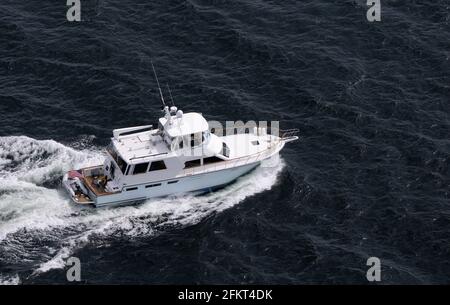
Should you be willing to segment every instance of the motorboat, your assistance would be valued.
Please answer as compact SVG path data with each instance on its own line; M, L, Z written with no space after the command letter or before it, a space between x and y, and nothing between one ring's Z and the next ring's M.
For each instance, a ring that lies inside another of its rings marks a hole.
M250 172L263 161L277 155L286 143L298 139L298 130L277 131L277 135L268 132L268 128L263 127L222 129L218 128L211 128L201 113L194 112L186 113L174 106L164 106L164 117L159 118L158 127L149 125L115 129L110 143L105 152L106 156L103 164L69 171L63 176L63 185L75 203L93 205L97 207L105 206L131 204L144 201L150 198L190 192L213 190L233 182L237 178Z

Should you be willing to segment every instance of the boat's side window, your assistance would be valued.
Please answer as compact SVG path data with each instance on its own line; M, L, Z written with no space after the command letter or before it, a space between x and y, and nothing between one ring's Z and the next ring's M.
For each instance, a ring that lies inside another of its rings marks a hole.
M214 163L221 162L225 161L224 160L214 156L212 157L205 158L204 157L203 162L204 165Z
M190 135L190 141L191 147L194 147L199 145L202 144L203 140L203 134L201 133L194 133Z
M158 161L155 161L151 163L149 171L153 171L166 169L166 166L164 161L162 160Z
M126 191L133 191L139 189L136 187L130 187L132 188L127 188Z
M118 156L116 152L112 143L110 143L107 148L107 150L113 159L117 161L117 158Z
M197 139L197 145L199 145L203 143L205 139L204 133L202 132L203 133L198 133L197 136L196 141Z
M114 177L115 171L115 167L113 163L111 161L110 168L110 174L112 179L114 179L115 175Z
M117 161L118 165L121 170L123 174L125 174L126 168L128 164L119 156L116 157L118 157Z
M193 160L187 161L185 163L185 168L190 168L198 166L202 165L201 164L201 160L199 159L195 159L197 160Z
M222 151L222 155L226 156L224 157L229 157L230 153L230 150L226 144L227 143L223 143Z
M194 142L195 136L195 134L191 134L190 146L193 147L195 146L195 140Z
M203 132L202 135L202 142L206 142L208 139L210 134L208 133L210 132Z
M110 144L107 148L107 150L113 159L117 164L119 168L122 172L124 175L128 164L118 155L114 148L112 144ZM110 174L113 176L113 173Z
M178 180L172 180L174 181L169 181L168 184L173 184L178 182Z
M176 142L178 146L178 149L183 149L184 145L184 138L181 136L177 138Z
M136 164L134 167L133 174L133 175L145 173L147 170L149 163L147 162L145 163Z

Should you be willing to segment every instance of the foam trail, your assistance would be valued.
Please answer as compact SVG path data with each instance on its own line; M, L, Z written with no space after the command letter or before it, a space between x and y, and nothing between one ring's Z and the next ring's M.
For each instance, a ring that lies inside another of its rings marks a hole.
M151 235L165 230L169 227L193 225L213 213L220 212L237 204L247 197L271 188L284 165L280 160L265 161L277 163L276 167L260 167L248 175L240 178L234 183L219 191L200 196L190 194L160 199L152 199L140 205L114 208L84 209L69 203L65 193L58 189L45 187L46 183L62 176L67 169L102 163L103 155L99 150L93 149L75 150L54 141L41 141L25 137L0 138L0 251L6 254L0 258L0 263L19 265L24 261L28 263L34 274L65 266L65 260L77 249L85 245L105 238L126 236L132 238Z
M0 285L17 285L21 283L19 276L17 274L13 276L9 276L3 277L0 273Z
M103 158L100 152L87 150L83 151L76 151L52 140L40 141L21 136L22 137L0 137L0 241L4 240L7 235L23 229L32 230L41 230L55 226L64 226L65 222L64 216L74 212L74 208L66 203L62 193L55 189L51 189L40 186L44 183L61 177L63 173L71 168L87 165L91 165L102 162Z

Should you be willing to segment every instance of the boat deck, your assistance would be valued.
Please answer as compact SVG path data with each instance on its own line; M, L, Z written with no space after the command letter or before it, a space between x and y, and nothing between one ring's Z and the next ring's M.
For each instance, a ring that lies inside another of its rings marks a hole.
M75 201L76 199L77 203L82 204L88 204L92 203L92 201L89 197L84 194L80 193L80 194L75 195Z
M227 145L229 149L229 159L241 158L260 153L270 149L272 145L276 145L277 143L275 138L270 135L266 135L262 136L253 134L237 134L235 135L227 135L219 138Z
M108 192L103 185L106 185L106 181L107 177L103 175L99 176L90 176L84 177L84 183L89 190L91 190L96 196L100 196L112 194L115 192ZM95 181L101 181L101 183L95 183Z

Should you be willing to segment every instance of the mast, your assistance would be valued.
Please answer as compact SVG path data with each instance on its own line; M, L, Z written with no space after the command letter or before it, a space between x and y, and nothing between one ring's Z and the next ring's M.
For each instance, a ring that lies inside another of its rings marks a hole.
M154 74L156 80L160 95L161 100L164 107L166 107L166 106L162 92L156 72L152 61L151 62L151 63Z
M151 62L151 63L153 71L157 84L159 90L160 96L163 106L163 110L165 113L165 117L167 120L167 122L170 126L171 122L171 117L170 113L169 108L165 103L162 91L160 85L157 75L157 74L152 61Z
M175 106L171 90L168 83L166 83L166 85L170 95L172 106L175 107Z

